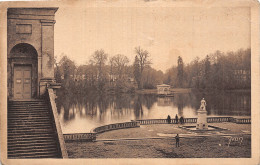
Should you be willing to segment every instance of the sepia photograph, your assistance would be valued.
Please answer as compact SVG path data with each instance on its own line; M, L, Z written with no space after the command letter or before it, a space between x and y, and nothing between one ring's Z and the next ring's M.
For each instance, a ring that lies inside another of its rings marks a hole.
M68 1L24 2L0 2L1 12L1 77L4 77L1 88L1 144L5 143L6 147L1 146L1 161L5 164L15 164L11 161L53 159L63 160L80 159L79 163L83 163L83 159L103 162L120 160L118 164L130 164L143 159L139 164L145 164L146 159L151 164L157 163L172 164L178 160L182 164L189 163L203 164L203 158L227 158L225 164L232 164L228 158L241 158L235 164L259 164L259 130L255 129L259 123L259 2L247 0L241 1L216 1L142 0L126 1L122 0L100 1ZM3 162L3 153L7 155Z

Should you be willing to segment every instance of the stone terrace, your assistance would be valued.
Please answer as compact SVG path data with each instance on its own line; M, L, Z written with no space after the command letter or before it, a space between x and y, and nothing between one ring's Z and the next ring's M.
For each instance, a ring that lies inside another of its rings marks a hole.
M140 128L136 128L122 129L105 132L98 135L96 142L72 142L66 143L69 157L74 158L157 158L168 157L172 158L183 157L251 157L251 124L238 124L227 122L222 123L210 123L209 125L225 128L228 130L216 131L211 131L201 134L186 130L178 127L181 125L173 124L140 125ZM237 137L243 137L243 141L242 145L233 145L228 148L228 136ZM181 147L179 148L175 148L175 141L174 137L177 133L180 134L181 140L180 139ZM183 124L186 125L195 125L193 124Z

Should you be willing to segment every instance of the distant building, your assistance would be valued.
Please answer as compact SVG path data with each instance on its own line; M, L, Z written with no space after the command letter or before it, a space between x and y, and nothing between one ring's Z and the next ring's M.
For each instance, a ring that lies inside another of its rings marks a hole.
M164 84L160 84L162 85L157 85L157 94L162 95L167 95L171 94L170 87L170 85Z

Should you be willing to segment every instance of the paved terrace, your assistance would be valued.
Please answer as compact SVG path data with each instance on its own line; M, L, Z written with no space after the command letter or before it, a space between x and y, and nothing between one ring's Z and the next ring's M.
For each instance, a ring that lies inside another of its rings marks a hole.
M65 143L68 151L69 157L74 158L173 158L188 157L192 158L197 157L241 157L250 157L251 153L251 124L239 124L228 122L221 123L209 123L209 125L224 128L227 130L217 131L210 131L206 133L197 133L179 127L179 126L196 125L191 123L183 124L164 124L142 125L138 128L119 129L98 134L97 138L95 142L73 142ZM243 141L241 146L235 143L229 147L228 145L229 137L243 137ZM175 147L175 137L177 133L181 136L180 142L181 146L178 148Z

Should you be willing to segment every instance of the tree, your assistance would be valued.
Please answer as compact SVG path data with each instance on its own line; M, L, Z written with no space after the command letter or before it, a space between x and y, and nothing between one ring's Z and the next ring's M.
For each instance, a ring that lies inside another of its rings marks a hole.
M69 79L70 78L74 78L75 71L76 67L74 61L70 60L66 55L64 56L63 56L59 63L60 66L62 71L63 71L63 75L65 80Z
M60 71L64 78L63 83L62 81L62 86L66 89L74 89L75 87L73 82L72 82L75 76L76 65L75 64L73 60L72 62L71 58L70 60L65 54L60 61L59 63L59 67ZM59 74L58 72L57 74Z
M210 75L211 69L210 71L211 67L209 58L208 54L205 59L205 68L204 79L204 83L206 84L204 84L206 88L210 87L211 83L210 82Z
M133 65L134 69L134 77L137 83L139 90L141 87L141 83L140 85L141 81L141 77L140 68L140 64L139 60L137 56L135 56L134 67Z
M140 87L142 90L143 86L143 74L144 68L150 65L151 63L149 57L149 52L146 50L141 49L140 47L141 46L135 48L136 57L138 58L138 60L140 68Z
M178 66L177 81L178 87L183 87L183 62L182 57L179 56L178 59Z
M143 72L143 87L147 89L157 88L156 87L156 85L163 83L163 72L159 70L159 71L156 70L149 66L150 67L146 67Z
M126 66L129 62L129 59L125 56L120 54L118 54L114 56L110 59L111 69L111 71L112 73L117 75L119 79L121 79L123 74L125 73Z
M108 55L105 53L103 49L99 49L101 50L96 50L92 56L92 58L90 60L90 64L94 65L97 69L97 74L96 76L98 80L98 89L102 92L106 82L105 65L107 60Z
M119 93L125 90L126 90L127 86L128 74L126 74L127 66L128 62L129 64L129 60L126 56L119 54L118 54L110 58L110 85L114 86L116 88L111 88L113 89L117 92L119 92Z
M103 75L103 69L107 60L108 55L105 53L103 49L99 49L101 50L96 50L92 56L92 59L91 57L90 63L96 66L98 70L98 75L100 78L104 78L102 77Z
M55 78L56 82L61 83L62 79L62 74L60 70L60 68L57 61L57 56L55 56L54 61L55 67L54 68Z

